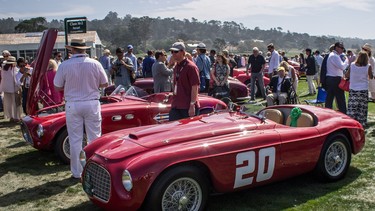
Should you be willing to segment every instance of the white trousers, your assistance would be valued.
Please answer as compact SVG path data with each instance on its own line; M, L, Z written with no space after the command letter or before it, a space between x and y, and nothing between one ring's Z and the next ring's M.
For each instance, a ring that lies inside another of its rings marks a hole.
M314 79L314 75L306 75L307 81L308 82L309 94L313 94L317 92L316 91L315 85L313 81Z
M82 149L84 126L87 137L87 144L89 144L95 139L101 136L101 109L99 100L92 100L90 101L66 102L65 111L66 109L66 120L70 146L70 164L71 170L73 177L78 178L80 177L83 170L79 160L79 155Z

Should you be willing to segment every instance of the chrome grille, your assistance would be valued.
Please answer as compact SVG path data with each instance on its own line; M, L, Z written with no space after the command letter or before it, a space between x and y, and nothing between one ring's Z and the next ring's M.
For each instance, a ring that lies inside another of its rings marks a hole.
M33 145L33 141L29 131L26 125L25 125L22 121L21 126L22 135L26 142L27 142L32 145Z
M106 169L95 163L91 162L87 164L83 177L83 188L88 195L95 197L105 202L108 202L110 197L111 185L111 181L109 173Z

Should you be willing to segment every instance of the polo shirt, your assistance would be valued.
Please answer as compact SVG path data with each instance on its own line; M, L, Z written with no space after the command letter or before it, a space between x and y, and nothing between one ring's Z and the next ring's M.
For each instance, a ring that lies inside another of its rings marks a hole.
M178 109L189 109L190 107L191 98L192 86L196 85L200 85L199 71L196 65L192 61L185 59L176 65L174 69L174 73L173 80L175 85L174 90L174 95L171 107ZM199 103L197 100L197 105L199 108Z

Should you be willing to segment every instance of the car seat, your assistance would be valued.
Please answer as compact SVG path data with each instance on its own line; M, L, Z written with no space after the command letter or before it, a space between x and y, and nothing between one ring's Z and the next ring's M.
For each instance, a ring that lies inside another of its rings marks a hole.
M264 112L264 117L265 115L266 119L268 119L280 124L283 124L284 119L283 115L281 111L276 109L266 109Z
M310 114L306 113L302 113L300 117L297 120L297 127L310 127L314 126L314 120L312 116ZM291 116L289 115L287 119L286 124L288 126L290 126L291 122Z

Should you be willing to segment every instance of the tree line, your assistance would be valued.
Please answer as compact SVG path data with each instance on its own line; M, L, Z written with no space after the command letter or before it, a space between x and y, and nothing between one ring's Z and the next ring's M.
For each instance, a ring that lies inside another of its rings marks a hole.
M241 23L237 23L233 21L220 21L216 20L204 21L199 21L194 18L181 20L173 18L151 18L147 16L139 17L134 17L127 15L123 17L119 17L117 13L110 11L103 20L94 19L87 22L87 29L92 30L97 32L103 44L113 52L116 47L124 47L131 43L135 48L136 53L143 53L150 49L168 49L177 40L182 40L188 43L196 44L203 41L209 49L216 49L218 52L226 48L235 53L249 53L254 45L265 50L268 43L274 43L277 49L281 49L287 52L291 49L301 49L310 48L322 51L326 51L330 45L337 41L343 41L346 47L357 51L366 42L375 46L375 40L365 40L357 38L344 38L336 36L311 36L307 33L285 32L281 27L277 27L266 30L256 26L252 29L246 27ZM38 17L27 20L21 20L17 21L12 18L0 19L0 33L8 33L39 32L48 28L56 28L62 31L64 30L64 21L54 19L49 22L43 17Z

